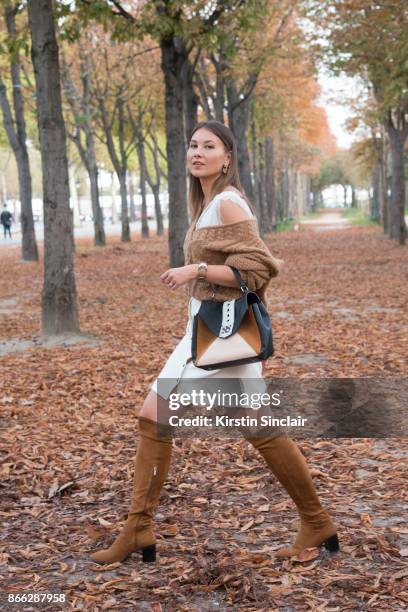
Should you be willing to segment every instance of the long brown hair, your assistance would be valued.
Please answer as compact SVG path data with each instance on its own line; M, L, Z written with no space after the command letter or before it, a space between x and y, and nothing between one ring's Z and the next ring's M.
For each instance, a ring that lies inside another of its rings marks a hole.
M231 153L228 170L225 175L222 171L213 184L210 196L210 200L214 198L217 194L223 191L227 185L231 185L240 191L254 214L256 214L251 203L248 199L244 191L240 181L238 168L237 149L235 138L230 128L218 121L214 120L208 120L196 124L190 136L190 141L197 129L204 128L210 131L219 138L223 143L227 152ZM189 182L189 188L188 201L191 218L193 223L197 220L203 209L204 194L201 185L200 178L193 176L188 170Z

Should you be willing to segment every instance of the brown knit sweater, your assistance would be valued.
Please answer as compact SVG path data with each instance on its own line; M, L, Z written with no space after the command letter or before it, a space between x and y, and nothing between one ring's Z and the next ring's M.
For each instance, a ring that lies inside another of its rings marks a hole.
M244 281L250 290L256 291L262 301L266 303L266 289L272 277L276 277L284 261L273 256L259 235L257 219L249 219L230 224L206 227L195 229L193 223L186 234L184 246L185 265L201 262L205 262L209 265L231 265L239 270ZM187 288L189 297L193 296L200 300L211 299L212 287L210 283L206 281L194 280L189 283ZM219 302L242 297L242 293L239 288L220 286L216 286L215 300Z

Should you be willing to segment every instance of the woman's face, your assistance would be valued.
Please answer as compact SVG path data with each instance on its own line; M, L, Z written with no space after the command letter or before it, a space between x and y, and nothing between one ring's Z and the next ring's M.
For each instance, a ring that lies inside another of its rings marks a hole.
M230 153L226 151L224 144L221 139L212 132L204 128L199 128L192 136L187 153L187 166L190 173L198 178L206 178L212 176L216 177L220 175L223 165L230 160Z

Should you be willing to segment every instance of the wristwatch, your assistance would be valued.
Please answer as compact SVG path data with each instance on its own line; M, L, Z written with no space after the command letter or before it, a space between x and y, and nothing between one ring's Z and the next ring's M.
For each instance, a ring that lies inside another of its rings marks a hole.
M201 262L200 264L199 262L197 273L197 279L200 280L205 280L207 275L208 266L207 263L203 262Z

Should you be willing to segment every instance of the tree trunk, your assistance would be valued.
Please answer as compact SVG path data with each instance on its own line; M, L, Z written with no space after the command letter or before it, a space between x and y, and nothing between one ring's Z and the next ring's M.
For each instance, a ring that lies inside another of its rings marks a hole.
M283 167L281 171L280 191L281 195L280 199L281 203L281 219L286 220L289 216L290 198L289 187L289 183L288 164L286 158L283 163Z
M37 113L42 165L44 210L44 283L42 295L42 335L48 335L79 331L79 327L75 279L73 265L73 243L72 218L69 203L69 186L65 126L62 113L59 68L58 48L56 40L52 8L52 0L28 0L29 27L31 32L32 46L31 52L36 84Z
M152 189L154 197L155 214L156 220L156 232L158 236L163 234L164 229L163 224L163 216L161 208L160 198L159 191L158 187L154 186L153 185Z
M25 142L17 154L16 159L18 171L19 190L21 206L21 220L22 242L22 259L26 261L38 261L38 250L36 240L32 207L32 187L31 176L28 153Z
M378 163L376 163L373 170L372 179L372 196L370 199L370 218L375 221L378 220L380 211L380 167Z
M258 141L258 149L259 153L258 158L258 178L256 179L258 184L259 199L261 215L260 222L260 229L262 234L265 234L268 230L268 222L266 201L265 194L265 184L266 180L265 167L265 159L263 143L262 141Z
M129 202L130 204L130 222L134 222L137 220L136 215L135 191L135 187L133 174L131 173L130 172L128 179Z
M95 163L91 163L88 173L90 181L91 199L93 215L94 233L94 246L103 246L106 244L106 240L104 228L104 223L103 212L100 204L98 180L98 170L95 159Z
M204 112L206 120L210 120L214 119L211 106L209 101L214 99L211 93L211 86L206 77L206 64L203 58L200 58L199 63L199 69L195 73L194 77L199 93L199 102Z
M73 163L68 166L69 181L70 199L70 205L72 202L73 232L75 227L81 225L81 218L80 206L77 188L76 183L76 168Z
M186 145L189 143L193 129L198 122L198 110L199 98L195 92L193 83L194 77L194 65L187 59L183 67L182 79L183 81L183 99L184 121Z
M352 189L351 198L351 207L356 209L357 205L356 190L354 186L355 185L351 185L351 191Z
M343 189L343 204L344 208L347 208L347 185L342 185Z
M215 117L218 122L224 123L225 96L225 85L223 72L224 68L224 61L221 53L219 61L213 62L215 66L216 70L215 100L214 101L215 113Z
M11 147L15 156L18 171L19 193L21 206L20 211L22 238L22 259L26 261L38 261L38 252L35 234L32 206L32 190L31 175L26 140L26 132L24 110L24 102L21 90L20 71L20 63L19 58L11 57L10 62L14 116L14 121L8 100L5 86L0 76L0 104L3 114L3 124ZM16 33L15 18L16 8L8 3L5 7L4 14L7 30L10 37L14 37Z
M147 163L145 168L146 172L146 178L152 191L154 197L154 201L156 224L156 235L162 235L164 230L163 223L163 216L161 207L160 194L161 170L158 157L158 145L154 136L152 136L153 144L151 146L147 140L146 141L152 153L154 167L155 169L156 180L154 182L150 172Z
M117 155L112 129L112 121L109 120L108 113L106 109L104 96L98 93L97 98L104 131L106 138L106 143L111 161L118 179L120 187L121 207L121 241L125 242L130 241L130 232L127 197L127 157L125 149L125 128L124 105L123 99L119 95L116 101L116 107L118 111L118 134L120 157Z
M184 130L180 128L180 120L183 116L183 98L181 74L183 65L187 58L187 53L181 41L176 37L161 40L161 63L165 81L166 148L168 163L169 219L168 237L169 243L170 267L178 267L184 265L183 244L188 225L186 189L186 172Z
M116 193L115 176L115 172L111 172L111 208L112 224L113 224L117 223L118 219L116 204Z
M254 196L251 174L250 161L247 140L247 132L249 120L251 96L247 96L246 100L240 100L236 86L231 77L228 77L226 86L228 105L229 126L235 137L237 144L239 174L242 185L247 196L252 201Z
M310 184L311 180L309 175L307 174L302 173L302 187L303 185L302 194L303 207L302 209L304 214L308 213L310 210L311 203L310 194Z
M386 169L387 167L387 147L384 133L381 140L381 146L379 158L380 176L380 216L383 229L384 233L388 234L389 221L388 212L389 209L388 204L387 181L386 175L387 173Z
M95 151L94 138L91 125L88 123L84 126L86 138L86 166L90 182L91 194L91 199L93 215L94 233L94 242L95 246L104 246L106 242L103 213L100 203L98 177L98 169ZM91 111L89 101L87 107L87 118L91 117Z
M65 84L66 98L71 108L73 120L75 124L73 132L69 134L77 149L88 174L90 185L94 230L94 242L95 246L104 246L106 243L103 213L100 204L98 180L98 169L95 152L94 137L91 121L93 111L91 103L91 99L93 94L91 84L90 69L89 58L80 50L80 73L82 85L82 94L79 93L72 79L69 67L65 63L63 66L63 86ZM82 133L85 133L85 147L82 142Z
M137 150L140 172L140 189L142 202L141 213L141 230L142 238L149 238L149 230L147 214L146 184L146 161L145 154L144 145L143 141L141 137L141 129L139 134L139 138L137 144ZM141 128L140 121L139 117L139 127Z
M120 96L117 103L118 107L118 133L119 139L120 161L119 177L121 201L121 241L126 242L131 240L130 231L129 216L127 194L127 157L125 151L125 124L124 101Z
M294 207L295 209L295 184L294 186L295 178L295 174L293 165L290 160L288 160L287 167L287 192L288 214L288 218L293 218L295 215Z
M271 231L275 229L277 224L277 209L275 182L275 166L274 143L272 136L265 136L265 189L267 213L268 222L267 231Z
M259 223L261 219L261 201L259 189L259 183L258 179L259 175L258 152L257 147L257 138L255 116L252 109L251 116L251 152L253 173L254 177L253 194L253 201Z
M121 241L125 242L130 241L130 229L128 213L127 190L127 173L126 168L122 168L121 172L118 177L120 186L121 208Z
M145 176L141 173L139 178L139 182L141 194L141 201L142 199L141 208L141 234L142 238L149 238L148 212L147 209L146 184Z
M312 187L311 196L312 194L312 199L311 212L315 212L318 207L319 203L319 192L318 188L314 187Z
M407 229L404 216L405 198L405 180L404 157L404 146L408 133L408 129L400 130L396 129L389 121L387 124L387 131L390 139L392 168L391 201L390 218L390 237L398 241L400 245L404 245L407 234Z

